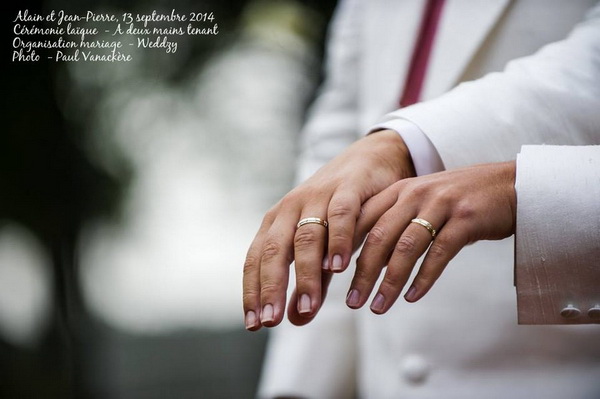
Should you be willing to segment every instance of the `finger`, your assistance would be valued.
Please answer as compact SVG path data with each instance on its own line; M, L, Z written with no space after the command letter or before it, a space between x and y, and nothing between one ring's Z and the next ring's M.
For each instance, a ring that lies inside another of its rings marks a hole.
M273 221L272 212L269 212L264 218L260 228L251 245L247 253L244 265L243 274L243 303L244 315L246 330L255 331L261 328L260 317L261 308L260 305L260 263L261 251L263 246L264 238Z
M321 280L322 266L327 238L327 227L316 223L309 223L301 226L296 229L294 240L294 249L296 280L296 288L298 297L297 302L298 312L303 315L308 316L313 316L320 305L321 297ZM301 219L316 217L325 220L326 208L319 205L308 205L302 212Z
M362 243L367 234L386 211L388 211L396 202L398 199L399 186L402 184L399 182L389 187L370 199L364 203L360 209L354 232L353 243L353 250L357 249Z
M395 206L389 209L379 220L367 235L366 241L358 259L355 274L346 301L347 305L352 308L358 308L364 305L368 298L381 272L387 261L388 255L393 249L401 234L416 211L415 205L406 207L400 206Z
M261 306L260 322L264 326L271 327L280 323L283 317L285 307L286 293L289 276L289 266L293 260L293 245L295 225L299 217L292 213L287 213L277 217L267 233L261 250L260 259L260 284Z
M394 303L408 280L413 269L416 263L430 245L433 239L432 234L426 227L407 219L409 223L395 245L393 252L383 279L373 300L370 307L373 312L379 314L385 313ZM435 228L442 225L446 217L444 209L437 208L426 211L421 211L418 219L424 220L430 223Z
M415 302L422 298L432 287L449 263L464 246L468 244L468 236L466 228L463 223L449 221L435 238L428 250L424 260L405 297L408 302Z
M297 326L305 325L312 321L317 314L325 300L332 277L332 273L327 271L323 271L321 275L321 296L320 305L313 314L307 316L299 313L297 304L298 298L297 290L295 289L290 298L290 301L288 307L288 318L291 323Z
M328 238L328 252L325 264L329 265L328 269L334 272L340 272L346 269L350 261L352 253L352 246L354 231L356 220L359 214L361 205L360 198L351 192L342 191L334 193L329 205L327 214L329 225Z

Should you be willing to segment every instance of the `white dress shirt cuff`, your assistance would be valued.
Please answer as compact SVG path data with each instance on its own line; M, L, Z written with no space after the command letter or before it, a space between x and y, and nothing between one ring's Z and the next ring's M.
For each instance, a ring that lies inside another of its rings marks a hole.
M415 124L405 119L394 119L394 120L379 124L370 129L369 133L385 129L393 130L399 133L405 143L410 153L417 176L425 175L446 170L440 156L432 143L423 131Z

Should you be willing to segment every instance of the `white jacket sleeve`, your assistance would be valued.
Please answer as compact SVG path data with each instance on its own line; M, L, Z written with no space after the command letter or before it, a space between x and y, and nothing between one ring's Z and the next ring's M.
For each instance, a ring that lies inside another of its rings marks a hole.
M516 255L515 281L517 289L519 324L579 324L600 322L600 146L524 146L517 159L517 177L516 182L517 202Z
M515 60L509 63L503 72L489 74L480 79L462 84L436 99L399 110L387 115L383 123L400 118L408 120L420 127L437 149L447 169L478 163L514 160L522 144L600 144L600 140L596 134L600 129L600 43L600 4L590 11L586 19L575 27L566 39L547 45L533 55Z

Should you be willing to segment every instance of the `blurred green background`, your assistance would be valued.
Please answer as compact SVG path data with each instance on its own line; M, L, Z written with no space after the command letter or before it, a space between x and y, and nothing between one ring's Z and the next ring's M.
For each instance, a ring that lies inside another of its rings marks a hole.
M178 0L174 1L110 0L51 0L22 2L3 6L4 64L2 75L3 125L0 140L0 398L243 398L255 396L267 333L246 333L241 322L241 269L245 252L265 211L293 185L297 135L320 78L324 36L336 1ZM180 37L175 55L151 49L134 52L134 61L127 63L56 63L43 59L36 63L12 62L13 21L19 9L44 14L51 10L148 13L152 11L213 12L220 29L217 36Z

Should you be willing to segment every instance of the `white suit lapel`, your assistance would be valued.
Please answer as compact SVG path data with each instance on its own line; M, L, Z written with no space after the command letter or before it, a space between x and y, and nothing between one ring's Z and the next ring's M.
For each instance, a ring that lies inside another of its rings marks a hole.
M454 86L469 63L490 32L511 0L446 0L430 60L423 91L421 99L429 99L435 97L445 92Z
M365 77L359 81L359 108L364 111L360 113L359 131L366 130L386 113L397 109L424 10L426 1L404 0L370 0L364 6L365 17L363 21L362 42L359 47L363 49L360 76ZM422 95L422 99L428 99L443 93L455 85L458 79L500 16L510 0L446 0L433 49Z
M381 118L386 113L397 109L400 96L409 66L414 44L421 20L425 2L412 0L362 0L367 1L362 35L363 41L359 47L363 49L362 64L360 91L363 95L359 98L363 112L361 123L362 130L366 129Z

